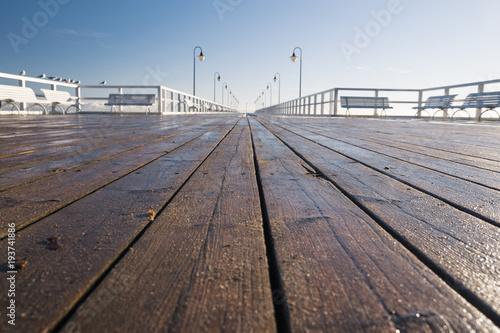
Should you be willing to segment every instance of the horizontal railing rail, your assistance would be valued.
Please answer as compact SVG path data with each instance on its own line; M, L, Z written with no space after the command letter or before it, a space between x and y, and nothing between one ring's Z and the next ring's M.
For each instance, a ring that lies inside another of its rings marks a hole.
M455 105L458 105L465 100L467 94L475 92L483 93L487 89L493 91L495 90L500 91L500 87L492 87L492 85L500 83L500 79L475 82L421 89L365 88L335 88L323 91L299 98L256 110L256 113L261 114L297 115L320 116L340 116L343 111L340 104L340 96L389 97L389 102L391 106L398 105L390 112L392 116L409 116L422 117L422 110L413 111L412 106L422 107L428 97L435 95L444 95L457 94L458 96L454 101ZM482 108L476 108L474 118L478 121L481 117ZM374 108L371 116L380 116L381 108ZM442 112L442 118L447 119L449 116L447 109L438 111ZM357 115L367 115L361 110L357 110Z
M40 92L40 87L45 88L49 87L50 90L62 90L69 91L71 95L75 97L78 112L92 113L93 112L111 112L111 108L105 107L105 104L108 99L110 93L117 93L122 94L126 92L136 94L155 93L156 113L161 114L183 112L236 112L238 111L226 105L221 104L173 89L162 86L124 85L84 85L45 78L37 78L21 75L16 75L0 72L0 85L11 85L32 88L39 99L40 103L44 103L44 95ZM135 108L129 108L121 106L117 106L117 112L145 112L145 109ZM28 108L27 103L19 102L20 111L26 112Z

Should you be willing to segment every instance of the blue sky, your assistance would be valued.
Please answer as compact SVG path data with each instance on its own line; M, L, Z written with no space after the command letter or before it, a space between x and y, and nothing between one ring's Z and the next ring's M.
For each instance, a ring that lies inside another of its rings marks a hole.
M500 0L312 0L308 1L290 0L25 0L21 1L2 1L0 72L17 74L24 68L29 76L44 74L81 80L83 84L96 84L105 79L110 84L159 84L188 93L192 92L193 48L200 45L207 59L196 64L197 78L197 95L212 100L214 72L218 72L240 102L240 109L253 109L255 100L270 82L273 86L273 102L277 101L277 85L271 80L276 72L281 73L281 101L296 98L298 94L299 62L291 63L290 56L295 46L303 49L303 72L302 95L339 87L419 88L500 78L498 63L500 32L497 21L500 10ZM218 82L216 99L220 102L221 86Z

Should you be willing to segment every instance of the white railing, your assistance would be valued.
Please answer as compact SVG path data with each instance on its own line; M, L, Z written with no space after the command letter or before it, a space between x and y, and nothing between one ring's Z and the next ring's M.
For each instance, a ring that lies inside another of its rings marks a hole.
M126 86L116 85L82 85L77 88L77 96L82 100L82 112L100 112L103 107L106 108L105 104L108 100L109 93L130 94L137 94L156 93L156 98L155 113L160 114L184 112L186 113L193 112L237 112L236 110L224 105L205 99L162 86L138 86L130 85ZM125 106L116 106L117 112L140 112L141 108Z
M341 107L340 103L340 96L360 96L389 97L390 105L394 107L392 110L386 110L385 114L393 116L409 116L422 117L424 112L430 117L434 117L437 113L442 113L441 118L447 119L449 116L448 110L432 110L433 114L429 114L429 111L414 111L411 107L416 106L422 107L428 97L436 95L444 95L457 94L458 96L454 101L454 105L460 105L465 99L468 94L473 92L500 91L500 79L492 80L422 89L392 89L370 88L335 88L278 104L268 107L256 110L256 113L263 114L298 115L302 115L319 116L323 115L338 116L347 114ZM361 110L351 111L350 115L367 115L365 111ZM370 109L374 111L370 115L375 117L380 116L381 109ZM474 117L477 121L481 114L481 109L476 109Z
M117 106L113 109L109 106L105 105L108 99L110 93L128 94L141 94L152 93L156 94L155 103L152 108L156 114L202 112L237 112L236 110L225 105L219 104L212 101L195 96L162 86L120 85L83 85L44 78L37 78L20 75L9 74L0 72L0 85L11 85L30 88L35 92L40 104L50 104L50 101L46 101L40 89L62 90L70 92L71 95L75 97L78 108L78 112L91 113L100 113L105 112L109 113L115 110L118 112L142 113L147 112L147 108L143 108L131 106ZM19 107L21 113L26 113L28 109L28 104L21 101Z

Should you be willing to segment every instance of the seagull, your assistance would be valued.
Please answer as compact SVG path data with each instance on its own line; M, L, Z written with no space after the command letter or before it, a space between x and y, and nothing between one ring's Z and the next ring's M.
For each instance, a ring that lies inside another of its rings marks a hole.
M57 79L57 78L53 76L49 76L51 77L48 77L48 79L53 80Z
M74 83L79 84L82 82L79 80Z
M39 78L46 78L46 75L44 74L42 74L37 77Z
M20 75L24 76L25 74L26 76L26 71L24 70L23 69L20 73Z
M57 81L61 81L60 82L64 80L61 78L57 78Z
M67 83L71 83L71 79L65 79L64 81Z
M99 84L104 85L106 84L106 81L103 81Z

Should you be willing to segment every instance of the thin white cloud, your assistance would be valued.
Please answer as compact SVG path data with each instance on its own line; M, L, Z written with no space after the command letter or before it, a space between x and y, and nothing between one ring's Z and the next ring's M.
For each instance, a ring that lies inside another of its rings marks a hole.
M112 36L112 35L108 33L90 30L76 30L67 28L63 28L61 29L56 29L51 31L52 35L62 38L71 37L86 37L100 39L108 38Z

